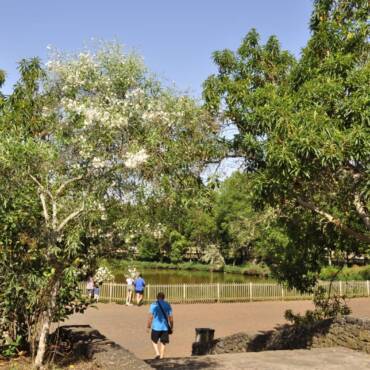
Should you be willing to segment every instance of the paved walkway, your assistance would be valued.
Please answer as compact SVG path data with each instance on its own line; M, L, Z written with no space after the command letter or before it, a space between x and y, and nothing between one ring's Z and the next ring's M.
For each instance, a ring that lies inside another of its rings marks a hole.
M194 340L196 327L209 327L215 329L215 336L220 337L233 334L241 331L255 333L261 330L270 330L278 324L286 323L283 316L285 310L289 308L296 312L303 312L307 309L312 308L312 303L308 301L281 301L276 302L268 302L205 304L181 304L173 305L175 321L175 330L167 350L167 357L183 357L191 355L191 345ZM116 304L98 304L96 309L91 307L83 314L75 314L65 323L70 324L88 324L95 328L110 339L116 342L132 352L141 359L153 358L153 351L149 336L146 332L146 323L149 306L138 307L134 306L129 307ZM354 316L370 318L370 298L362 298L349 301Z
M164 361L153 360L150 364L153 368L160 370L174 369L179 370L213 369L236 370L314 370L363 370L370 369L370 355L353 351L345 348L326 348L324 349L281 351L270 351L254 353L243 353L196 357L176 359L168 359Z

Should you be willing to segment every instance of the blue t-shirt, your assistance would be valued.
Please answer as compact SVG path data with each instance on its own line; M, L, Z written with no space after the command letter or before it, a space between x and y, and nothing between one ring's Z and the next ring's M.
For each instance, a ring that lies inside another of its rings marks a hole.
M152 327L153 330L160 331L168 331L168 327L166 319L162 312L157 302L155 302L151 304L150 308L150 312L153 316ZM171 305L167 302L161 299L160 303L162 307L162 308L167 315L167 317L172 315L172 310Z
M145 282L143 278L140 277L136 279L134 284L135 286L135 290L138 291L143 291L145 286Z

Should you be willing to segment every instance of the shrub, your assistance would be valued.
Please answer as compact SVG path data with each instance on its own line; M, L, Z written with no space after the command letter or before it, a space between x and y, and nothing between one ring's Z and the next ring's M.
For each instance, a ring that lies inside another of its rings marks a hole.
M172 231L170 235L169 239L171 246L170 256L171 262L172 262L176 263L182 261L185 253L189 246L189 242L188 241L183 235L176 231Z
M345 301L345 296L341 296L337 295L329 296L326 290L322 287L318 287L314 293L313 302L315 306L315 310L307 310L304 315L298 314L294 314L290 309L285 312L284 318L296 325L314 325L317 321L327 319L333 319L339 316L343 315L347 315L351 313L351 311Z
M139 258L143 260L150 261L154 261L160 258L160 247L157 241L151 238L147 237L143 237L140 241L139 244Z

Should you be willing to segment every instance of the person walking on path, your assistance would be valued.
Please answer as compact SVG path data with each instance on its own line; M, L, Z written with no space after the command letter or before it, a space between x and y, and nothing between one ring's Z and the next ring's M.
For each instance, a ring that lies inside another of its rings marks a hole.
M94 281L92 276L88 276L86 284L86 289L88 293L88 295L91 300L94 299Z
M156 355L155 359L163 358L165 351L165 347L169 342L169 334L172 334L174 325L173 314L171 305L165 300L165 295L162 291L157 294L157 301L151 304L149 314L147 325L147 333L151 328L151 339Z
M94 295L93 295L96 302L99 302L100 292L100 287L102 284L102 282L94 281Z
M126 303L124 304L128 305L132 305L132 299L134 288L134 279L127 275L126 278L127 290Z
M140 306L143 302L143 298L145 285L145 281L142 277L140 273L139 273L137 278L136 278L134 283L136 295L136 301L138 306Z

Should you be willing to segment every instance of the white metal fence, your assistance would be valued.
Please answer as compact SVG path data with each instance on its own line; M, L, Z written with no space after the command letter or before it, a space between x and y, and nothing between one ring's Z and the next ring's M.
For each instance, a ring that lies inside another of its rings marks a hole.
M303 294L295 289L288 289L282 285L271 283L251 283L186 284L164 285L155 285L149 284L145 287L144 296L144 302L149 302L154 301L158 292L164 292L167 300L173 303L196 303L219 302L240 302L270 300L289 300L308 299L313 296L310 294ZM336 294L344 295L349 298L358 297L370 297L370 281L337 281L332 283L331 293ZM118 283L104 283L100 289L100 301L105 302L111 302L124 303L127 292L127 285ZM329 289L330 282L320 282L319 285ZM84 283L80 283L80 288L86 292L86 287Z

